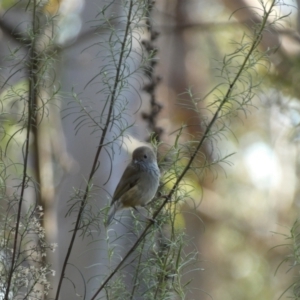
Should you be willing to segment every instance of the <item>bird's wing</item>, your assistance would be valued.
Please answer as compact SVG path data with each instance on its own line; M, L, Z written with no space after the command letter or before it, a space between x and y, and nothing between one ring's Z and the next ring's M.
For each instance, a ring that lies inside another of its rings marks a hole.
M117 200L125 193L137 184L138 180L140 179L140 175L138 174L137 174L136 170L133 166L129 165L128 165L121 178L118 185L117 186L113 196L111 204L112 204Z

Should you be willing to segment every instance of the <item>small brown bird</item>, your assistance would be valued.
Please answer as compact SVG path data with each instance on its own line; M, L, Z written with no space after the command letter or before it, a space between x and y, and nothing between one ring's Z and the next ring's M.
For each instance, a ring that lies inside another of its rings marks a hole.
M107 225L109 225L117 211L128 207L145 206L148 202L152 200L155 195L159 185L160 172L157 163L155 152L149 146L143 146L135 149L132 155L132 160L125 170L117 186L112 198L111 207L108 214Z

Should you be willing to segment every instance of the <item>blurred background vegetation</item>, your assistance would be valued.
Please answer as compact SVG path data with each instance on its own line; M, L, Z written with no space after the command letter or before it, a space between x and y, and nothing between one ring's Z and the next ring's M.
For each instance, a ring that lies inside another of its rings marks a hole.
M300 46L300 1L286 0L279 1L273 16L276 20L285 15L275 27L264 33L259 48L263 53L272 49L269 60L256 67L256 73L262 82L247 106L235 112L224 134L218 136L216 142L205 147L205 154L209 162L219 161L222 157L230 155L225 162L217 164L197 178L191 177L186 181L195 189L180 208L180 213L176 219L176 226L185 230L189 241L184 249L186 253L196 249L199 262L191 267L194 271L183 275L184 283L190 280L186 299L244 300L259 299L297 298L298 286L292 284L298 280L297 243L300 191L299 187L300 163L299 155L300 125L300 72L299 68ZM95 18L96 10L108 1L63 0L43 2L43 10L55 18L59 30L50 46L46 40L41 43L49 52L55 75L51 87L56 85L59 91L52 105L48 106L38 131L34 136L37 155L32 156L30 165L38 181L40 193L38 201L43 207L44 213L43 222L49 242L59 244L55 254L48 253L49 260L58 273L65 255L73 218L64 218L68 210L67 201L74 186L82 186L83 179L91 168L91 159L97 146L97 140L90 137L90 128L82 127L76 135L76 118L70 113L69 94L79 94L81 99L90 99L98 108L95 97L99 89L95 84L86 85L97 72L103 62L96 59L97 49L90 47L109 34L105 28L92 28L91 21ZM220 70L227 54L233 52L241 40L247 40L254 28L261 20L261 5L272 1L246 0L157 0L151 12L153 31L159 33L155 40L155 99L162 107L155 120L156 129L161 127L160 138L166 144L172 144L174 140L172 133L184 124L186 136L198 136L210 104L214 99L214 93L205 96L222 81ZM0 5L0 61L1 95L2 99L10 96L4 86L8 79L11 86L22 85L26 77L26 69L19 69L14 62L18 55L22 61L26 52L27 1L1 0ZM149 111L149 93L141 92L142 105L138 112L139 98L128 90L129 108L128 122L136 122L129 130L130 143L126 144L130 150L146 139L153 128L143 113ZM74 256L78 268L89 274L85 267L92 264L99 257L99 253L84 255L87 246L78 239ZM128 161L128 156L122 154L115 159L111 179L105 188L112 193L119 174ZM110 171L110 162L102 156L102 170L95 175L94 183L99 187L105 182ZM194 106L187 90L192 90L194 97L200 99L198 112L190 108ZM94 191L101 206L107 204L106 194L99 188L99 193ZM19 155L17 142L10 150L10 156ZM70 286L66 286L62 299L68 299ZM49 37L53 28L49 26L44 29ZM7 143L8 135L2 138L2 147ZM21 145L25 138L20 131L19 141ZM138 90L142 87L138 84L132 83ZM57 284L56 278L52 277L53 285ZM8 133L11 124L5 124ZM149 33L143 32L146 41ZM18 123L12 118L10 123Z
M300 17L298 5L300 1L285 1L285 5L277 10L278 16L290 15L282 20L275 31L265 34L259 49L265 51L273 47L277 49L270 55L270 63L267 73L265 68L258 66L257 71L263 80L259 91L245 111L240 111L232 121L225 137L218 142L218 149L222 155L235 154L228 159L232 164L221 164L220 168L204 176L204 180L199 183L202 193L192 195L198 204L196 216L192 211L194 203L187 203L183 208L184 224L189 236L194 237L194 242L200 254L200 270L191 284L194 288L189 299L278 299L282 294L297 278L299 270L291 268L297 264L293 259L286 261L277 269L280 263L292 253L294 239L287 239L290 235L290 230L299 216L299 104L299 28ZM165 104L159 120L164 128L173 128L174 124L188 123L195 124L195 116L192 111L183 111L175 100L177 95L184 93L187 86L192 86L194 94L201 98L220 82L218 65L225 55L232 52L236 44L246 34L252 33L251 29L258 19L260 1L246 1L223 0L219 1L158 1L155 16L157 27L161 34L159 41L159 53L160 61L157 70L164 80L158 87L158 98ZM297 297L289 291L282 298ZM210 159L217 160L219 155L216 150ZM208 97L203 105L204 108L213 99ZM190 133L194 134L195 126L191 126ZM206 155L212 154L208 148Z

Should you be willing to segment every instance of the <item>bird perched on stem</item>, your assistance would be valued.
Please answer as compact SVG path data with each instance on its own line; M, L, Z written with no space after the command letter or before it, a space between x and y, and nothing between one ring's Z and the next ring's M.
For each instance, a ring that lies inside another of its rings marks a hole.
M143 146L135 149L132 155L132 160L126 168L117 186L113 196L110 209L108 214L107 225L110 224L116 212L125 208L131 207L136 209L136 206L144 206L154 198L159 185L160 172L157 163L156 155L152 148L148 146Z

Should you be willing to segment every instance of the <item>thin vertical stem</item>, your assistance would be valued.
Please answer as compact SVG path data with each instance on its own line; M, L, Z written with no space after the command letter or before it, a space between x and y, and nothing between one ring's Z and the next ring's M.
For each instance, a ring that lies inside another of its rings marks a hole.
M78 214L71 239L63 265L59 281L56 295L55 300L58 300L61 288L65 273L66 267L68 263L73 247L75 240L79 227L82 214L84 210L89 192L91 182L94 175L97 169L99 157L101 152L103 148L103 144L110 125L113 113L113 108L115 103L117 90L118 86L120 82L122 65L123 65L125 57L125 50L126 46L129 36L129 32L131 24L132 13L133 7L133 0L131 0L130 3L127 18L127 22L123 40L121 44L121 49L116 71L116 74L113 87L112 92L108 100L110 104L106 121L99 143L98 147L89 176L85 192L83 196Z
M14 243L12 255L10 271L9 272L6 290L4 299L7 300L9 299L9 293L10 291L12 278L15 266L15 262L17 253L17 245L20 223L22 209L22 205L24 198L24 194L27 184L28 177L27 174L28 163L29 153L29 144L30 134L33 122L34 117L34 103L36 96L36 80L37 80L35 72L35 60L36 52L35 54L36 38L37 29L36 12L36 0L33 1L32 26L32 41L30 50L29 55L29 84L28 107L28 120L26 128L27 132L26 133L25 147L24 154L24 164L22 180L20 196L15 230Z

